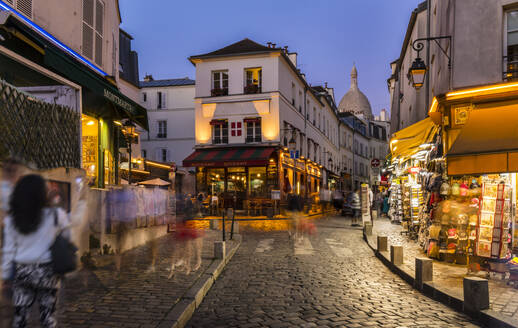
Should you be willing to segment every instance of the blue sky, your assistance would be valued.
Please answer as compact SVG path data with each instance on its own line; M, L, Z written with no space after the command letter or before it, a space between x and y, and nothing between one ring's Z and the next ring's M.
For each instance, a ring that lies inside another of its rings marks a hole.
M187 77L194 78L194 67L186 57L215 50L247 37L259 43L265 44L270 41L282 46L288 45L290 50L298 53L299 68L305 73L309 83L315 85L328 81L328 86L335 88L337 103L349 88L351 66L356 63L359 76L359 88L369 97L374 113L378 113L381 109L390 107L386 81L390 74L389 63L398 57L411 12L423 0L262 0L254 1L232 0L189 0L120 0L122 28L134 37L133 48L139 53L140 79L148 72L156 79Z

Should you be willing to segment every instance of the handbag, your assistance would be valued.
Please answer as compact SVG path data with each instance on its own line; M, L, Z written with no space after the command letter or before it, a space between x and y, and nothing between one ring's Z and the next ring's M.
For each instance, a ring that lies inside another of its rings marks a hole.
M63 231L58 231L58 232L53 244L50 246L51 260L52 266L54 273L61 275L71 272L76 270L77 266L77 254L78 248L69 240L62 235ZM58 226L58 219L57 212L55 209L54 214L54 222L55 226Z

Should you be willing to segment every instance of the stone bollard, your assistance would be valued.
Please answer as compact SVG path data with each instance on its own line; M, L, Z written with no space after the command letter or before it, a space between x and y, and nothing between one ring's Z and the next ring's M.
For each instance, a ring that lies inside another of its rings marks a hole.
M227 208L226 213L226 218L227 220L231 220L234 216L234 209L232 208Z
M403 246L399 245L391 245L390 249L390 253L391 263L396 266L403 264Z
M215 241L214 244L214 255L215 259L223 259L227 256L226 255L225 241Z
M433 281L433 260L426 258L415 258L415 287L419 290L423 290L423 283L429 281Z
M463 279L464 301L464 311L470 313L477 312L489 308L489 295L488 280L476 277L466 277Z
M387 251L388 249L388 243L387 236L377 236L377 251L379 252L383 251Z
M364 225L364 235L369 236L373 235L372 234L372 224L370 222L366 222Z
M215 219L211 219L210 222L210 229L213 230L219 230L219 220Z

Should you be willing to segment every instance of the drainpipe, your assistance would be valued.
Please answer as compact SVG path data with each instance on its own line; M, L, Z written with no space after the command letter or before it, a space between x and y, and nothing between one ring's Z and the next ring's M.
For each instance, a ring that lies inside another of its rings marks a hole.
M305 85L304 90L304 139L305 137L306 146L304 147L304 144L301 146L307 150L307 145L308 141L307 140L307 132L306 134L307 126L307 95L308 89ZM307 175L304 181L304 198L307 199L308 192L307 179ZM307 153L304 160L305 164L305 168L306 168L307 160L308 155L309 157L309 153ZM307 169L305 173L306 175L307 173Z

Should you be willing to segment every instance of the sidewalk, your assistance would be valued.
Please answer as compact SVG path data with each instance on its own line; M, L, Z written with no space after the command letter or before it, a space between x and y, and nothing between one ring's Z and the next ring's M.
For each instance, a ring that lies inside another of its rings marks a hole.
M413 279L415 271L415 257L426 257L417 243L401 233L402 229L400 225L391 224L388 219L378 219L374 223L372 236L368 236L368 243L375 249L377 248L376 243L377 235L383 235L388 237L388 247L390 251L390 245L402 245L404 249L404 262L399 268ZM489 314L495 315L504 321L512 324L518 327L518 289L508 286L505 281L501 279L499 275L493 276L492 274L489 280L490 305ZM463 279L467 274L467 267L434 260L433 263L433 286L439 291L455 298L463 301ZM471 273L470 276L477 276L482 278L486 278L486 272L480 272L476 274ZM390 263L390 253L387 252L388 258Z
M147 272L151 262L151 245L147 244L124 253L120 276L116 273L114 261L105 261L105 266L94 269L83 269L67 278L59 294L58 309L59 327L144 327L173 326L176 315L185 315L184 311L179 313L175 305L183 302L200 286L208 289L201 292L204 296L210 287L203 283L208 274L213 274L209 277L211 286L217 275L213 273L215 268L220 272L239 245L239 236L233 241L227 240L227 260L214 260L214 241L221 240L221 231L206 230L202 251L202 264L200 269L187 275L179 269L169 280L172 250L178 245L185 251L185 243L176 243L172 233L156 240L158 248L157 268L155 272ZM33 311L28 326L39 326L37 308L33 306ZM200 296L196 290L196 300Z

